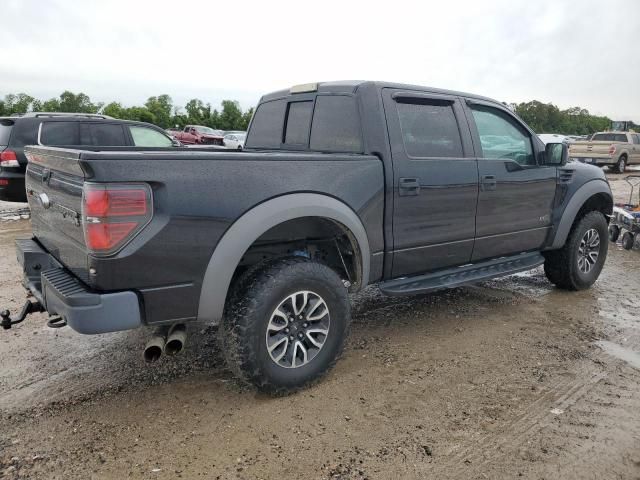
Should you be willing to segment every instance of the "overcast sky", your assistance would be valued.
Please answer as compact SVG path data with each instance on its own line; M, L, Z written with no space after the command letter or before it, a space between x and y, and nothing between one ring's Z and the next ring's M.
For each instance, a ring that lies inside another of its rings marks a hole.
M581 106L593 113L640 122L640 0L569 0L391 1L261 1L257 2L107 0L98 2L74 0L0 0L0 96L12 92L25 92L42 99L56 96L66 89L87 94L95 101L119 101L126 105L141 104L150 96L169 93L180 106L193 97L217 105L223 98L238 99L244 108L255 104L262 93L300 83L325 80L358 79L386 80L468 91L511 103L536 99L563 107Z

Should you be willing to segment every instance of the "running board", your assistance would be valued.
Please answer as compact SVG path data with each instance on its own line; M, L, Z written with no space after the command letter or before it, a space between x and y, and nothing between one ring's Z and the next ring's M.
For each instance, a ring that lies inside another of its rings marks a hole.
M544 258L540 253L536 252L494 259L478 263L443 270L423 275L396 279L384 282L379 285L380 290L386 295L395 296L409 295L425 293L467 285L494 278L530 270L544 263Z

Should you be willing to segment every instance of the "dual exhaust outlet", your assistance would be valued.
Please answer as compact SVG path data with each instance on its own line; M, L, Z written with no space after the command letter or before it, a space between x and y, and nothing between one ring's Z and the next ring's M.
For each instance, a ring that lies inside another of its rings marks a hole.
M157 330L147 343L144 350L144 358L146 362L151 363L157 361L161 357L162 353L172 356L180 353L183 349L186 342L186 326L183 324L177 324L167 328L162 328Z

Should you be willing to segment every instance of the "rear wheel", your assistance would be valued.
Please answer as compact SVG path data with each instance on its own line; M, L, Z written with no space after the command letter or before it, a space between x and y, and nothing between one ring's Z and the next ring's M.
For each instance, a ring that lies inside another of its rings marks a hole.
M621 174L625 172L626 168L626 163L627 159L625 155L621 155L615 167L615 172Z
M238 377L261 390L273 393L283 393L296 390L309 384L318 379L332 367L342 350L350 321L350 307L346 289L339 276L330 267L302 258L287 258L266 264L249 272L238 283L237 290L226 314L220 334L228 365Z
M558 287L569 290L580 290L588 288L596 281L604 265L608 249L607 236L607 223L603 214L593 210L580 219L574 226L564 246L560 249L544 253L545 259L544 270L548 279Z
M618 240L620 233L620 227L616 225L610 225L609 228L609 240L614 243Z
M631 250L633 248L634 242L634 235L630 232L625 232L623 236L622 237L622 244L623 248L627 250Z

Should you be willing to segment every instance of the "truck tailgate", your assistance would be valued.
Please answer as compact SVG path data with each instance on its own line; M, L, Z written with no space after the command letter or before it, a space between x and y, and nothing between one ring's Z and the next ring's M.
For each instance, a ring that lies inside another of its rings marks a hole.
M25 152L29 160L25 181L28 202L30 207L33 235L54 257L83 281L87 281L88 277L87 251L81 222L82 194L84 174L78 162L77 152L59 151L53 148L42 151L31 151L27 148Z
M609 150L612 142L608 141L591 141L587 142L575 142L570 145L570 155L573 157L589 157L587 156L599 157L610 156Z

